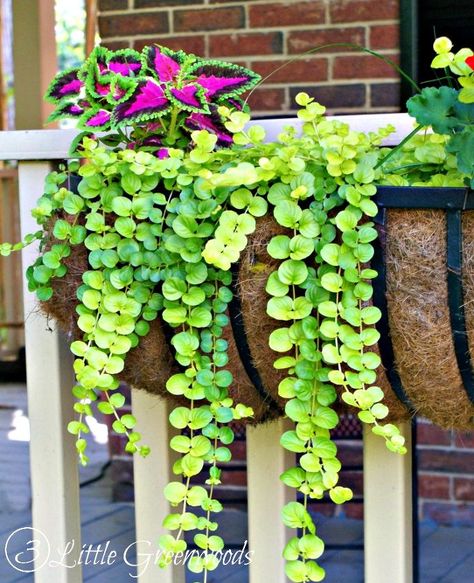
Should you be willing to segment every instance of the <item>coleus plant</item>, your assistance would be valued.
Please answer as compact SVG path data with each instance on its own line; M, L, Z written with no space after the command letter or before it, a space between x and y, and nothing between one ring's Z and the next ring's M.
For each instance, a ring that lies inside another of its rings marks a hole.
M127 451L147 456L149 449L142 443L133 415L119 413L124 401L117 382L129 351L149 332L151 323L159 318L173 329L171 344L180 370L165 383L170 394L188 400L170 413L170 423L184 434L173 437L169 447L182 455L173 468L178 477L165 488L166 499L177 508L163 523L173 533L160 538L164 567L188 547L184 534L195 530L194 543L202 552L188 561L189 570L202 574L203 583L217 566L224 541L215 532L221 507L214 490L221 482L220 464L230 460L231 422L253 416L246 403L234 403L228 391L233 382L224 330L230 324L226 309L233 296L231 271L263 215L271 215L284 233L271 238L266 251L279 264L269 276L267 313L277 324L268 341L277 356L273 365L286 375L277 388L295 428L281 436L282 447L298 455L296 463L280 476L284 483L298 492L299 498L283 508L283 523L299 532L284 549L287 577L294 582L321 581L325 575L317 560L325 549L308 508L310 501L328 496L337 504L351 499L351 490L339 484L341 465L331 433L340 420L334 406L338 396L357 411L359 418L384 439L390 451L405 453L404 439L396 425L385 422L388 412L375 378L380 359L372 349L380 337L375 327L381 312L371 304L372 280L378 274L368 266L377 234L372 220L378 211L373 199L377 183L405 184L460 185L473 174L465 171L466 144L473 126L465 112L472 97L470 92L472 52L453 57L444 41L436 46L441 57L435 65L459 67L463 90L450 94L443 123L439 102L447 99L442 90L436 94L425 90L409 103L420 126L432 123L434 134L418 134L394 153L380 146L390 127L368 135L352 131L346 124L324 118L325 109L304 93L297 96L302 133L288 126L275 142L266 142L264 128L251 125L240 95L257 84L258 76L244 68L154 46L141 51L95 49L82 68L58 74L46 95L58 105L51 118L74 117L89 136L81 134L78 148L84 163L70 166L81 178L77 193L64 187L67 171L51 173L34 215L42 229L18 245L2 244L0 252L5 255L38 239L41 243L41 255L27 273L30 287L42 301L52 299L54 279L67 276L67 258L77 245L87 248L89 266L77 291L77 323L83 337L73 342L77 419L69 424L82 463L87 463L85 418L94 413L93 406L114 418L114 430L127 436ZM206 472L207 489L192 482L199 473ZM97 129L109 133L95 138Z
M232 141L231 134L224 126L218 108L223 105L239 109L244 105L239 96L256 85L260 78L257 74L243 67L221 61L204 59L155 45L145 47L141 53L130 49L111 51L100 46L94 49L82 67L68 70L57 75L46 93L46 99L56 105L56 110L50 115L49 121L66 118L77 118L78 128L91 131L104 131L117 130L117 134L108 135L108 144L115 138L118 144L125 139L129 147L155 151L164 146L186 147L190 141L190 132L197 129L206 129L217 135L219 145L229 145Z

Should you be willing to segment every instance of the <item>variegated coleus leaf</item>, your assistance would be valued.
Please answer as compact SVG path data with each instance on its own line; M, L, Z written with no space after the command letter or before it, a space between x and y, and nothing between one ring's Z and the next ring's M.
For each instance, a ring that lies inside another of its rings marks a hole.
M193 113L185 119L185 125L190 131L199 130L206 130L216 135L218 139L217 145L227 147L231 145L233 141L233 136L225 127L221 117L217 111L217 107L212 107L210 116L198 113Z
M196 58L181 51L176 52L158 45L147 47L144 48L143 55L144 64L148 73L154 77L163 87L166 95L170 102L182 110L193 112L210 113L205 96L204 90L200 85L193 82L186 73L190 65L194 62Z
M56 75L54 79L49 86L45 96L46 100L52 103L59 104L65 100L69 101L79 99L79 98L83 92L84 83L78 76L79 72L79 68L72 68L60 73Z
M93 130L100 131L106 131L111 129L111 124L112 116L111 112L97 106L90 109L82 115L79 121L79 126L83 129Z
M136 79L141 73L143 67L140 54L130 49L125 49L113 52L103 47L96 47L90 55L81 71L81 75L86 85L87 93L95 99L105 99L113 105L127 98L135 88L137 83Z
M171 86L166 87L165 93L169 100L181 110L205 114L209 114L210 112L209 106L206 100L205 93L202 87L194 83L190 83L180 88Z
M169 83L177 85L184 72L182 68L188 58L195 59L187 55L182 51L173 51L165 47L158 45L153 45L144 48L142 54L142 61L147 73L154 77L158 81L162 83Z
M150 78L138 81L137 85L131 96L125 102L121 103L115 107L113 115L114 123L118 126L125 126L129 124L157 119L166 113L170 108L170 101L166 96L163 86L158 82Z
M50 115L47 120L47 124L48 123L62 119L67 118L80 118L86 111L89 107L89 103L82 100L78 101L65 101L59 104L59 105Z
M142 75L143 65L141 55L139 52L131 49L123 49L112 52L109 51L109 55L106 60L108 70L112 73L120 75L124 77L138 77Z
M190 75L197 77L195 82L200 84L204 88L207 100L215 102L219 100L236 97L248 90L252 89L260 80L261 78L258 74L244 67L216 60L200 60L190 68Z

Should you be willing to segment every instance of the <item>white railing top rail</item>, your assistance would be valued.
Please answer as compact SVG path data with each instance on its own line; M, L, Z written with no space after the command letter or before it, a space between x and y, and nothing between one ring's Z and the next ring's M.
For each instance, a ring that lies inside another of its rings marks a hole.
M0 131L0 160L55 160L68 158L68 153L70 145L78 131L74 129L46 129L44 130ZM360 114L340 116L329 116L328 119L338 119L349 124L352 129L360 131L371 131L392 124L397 130L383 143L388 146L398 144L414 127L413 119L404 113ZM277 135L285 125L293 124L297 127L301 126L301 121L296 118L274 118L276 119L257 120L253 122L264 126L267 130L268 139L276 139Z

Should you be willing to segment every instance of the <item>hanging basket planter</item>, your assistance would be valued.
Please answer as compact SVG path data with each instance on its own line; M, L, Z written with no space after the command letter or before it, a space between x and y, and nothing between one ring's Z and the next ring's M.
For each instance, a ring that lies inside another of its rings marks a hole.
M427 418L446 429L472 429L474 425L474 379L470 353L474 344L474 307L471 300L474 288L474 191L462 188L380 187L377 196L381 233L376 251L374 268L380 273L374 289L374 301L382 310L383 317L378 325L381 336L379 349L392 389L408 409Z
M474 304L468 300L474 296L474 192L460 188L391 187L381 186L375 198L379 207L379 239L372 265L380 273L374 284L374 304L382 310L383 317L377 325L381 338L377 348L384 368L378 372L377 384L384 390L392 421L408 420L415 412L442 427L468 430L474 427L474 380L469 351L474 342ZM269 256L266 249L271 237L284 232L271 217L262 217L234 271L234 298L229 307L231 326L224 336L229 343L229 367L235 379L231 392L234 399L251 405L255 413L252 423L265 422L284 415L284 400L278 394L278 386L285 374L271 366L274 354L268 343L268 337L278 324L266 314L267 295L265 288L269 274L275 269L276 261ZM121 379L136 388L179 402L166 388L166 381L177 369L170 340L172 332L166 323L156 320L151 323L150 333L129 353ZM81 282L81 275L88 269L86 248L77 246L67 260L68 276L55 281L54 299L41 304L45 313L56 320L63 330L79 337L81 332L75 328L75 312L70 307L77 303L76 291Z
M379 372L377 382L385 392L385 401L389 407L391 420L402 421L418 414L447 429L471 430L474 426L474 378L469 351L474 342L474 305L469 301L474 291L474 192L460 188L383 187L378 188L376 200L381 210L378 219L380 235L372 265L379 273L374 285L374 304L381 309L383 315L377 327L381 335L378 347L384 369ZM272 219L264 219L243 256L238 272L239 299L233 302L232 324L240 354L248 375L268 403L278 403L278 384L284 376L268 365L273 357L266 338L276 328L274 320L265 314L266 300L265 287L267 278L275 266L266 251L267 242L282 231Z

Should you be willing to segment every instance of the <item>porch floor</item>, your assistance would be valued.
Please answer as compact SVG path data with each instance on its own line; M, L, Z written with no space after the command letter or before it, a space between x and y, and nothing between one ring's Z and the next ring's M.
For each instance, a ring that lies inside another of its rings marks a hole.
M14 570L6 559L5 548L6 542L12 533L31 524L28 441L28 425L25 387L21 385L0 385L0 579L1 583L33 582L33 575ZM81 489L83 543L97 549L100 543L103 550L109 540L109 550L117 551L117 558L112 565L84 565L84 580L99 583L122 583L135 580L136 570L132 565L136 564L133 548L135 537L133 504L115 503L111 501L112 483L106 471L102 478ZM455 583L472 581L474 569L474 528L451 528L423 522L420 526L420 583ZM327 550L322 564L327 572L326 583L363 583L363 554L362 550ZM319 535L329 544L363 544L363 524L360 520L320 517ZM245 512L229 508L221 517L221 532L227 543L238 550L247 538L246 527L247 517ZM94 438L90 442L91 464L81 471L81 484L99 475L108 458L105 436L100 425L93 430ZM220 566L209 579L209 583L248 583L247 566ZM9 543L10 554L18 553L25 546L18 536ZM124 554L129 545L133 545L126 553L129 565L124 561ZM196 580L194 575L189 581Z

